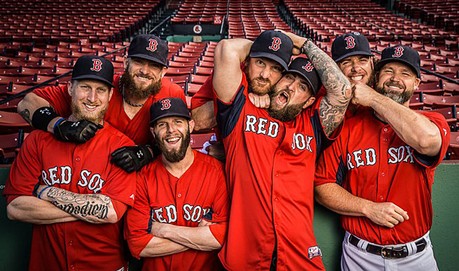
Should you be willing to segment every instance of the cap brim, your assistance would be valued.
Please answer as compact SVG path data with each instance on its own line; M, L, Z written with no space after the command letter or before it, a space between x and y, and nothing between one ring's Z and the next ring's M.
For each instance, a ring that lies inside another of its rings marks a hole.
M369 53L365 51L352 51L354 52L350 52L334 60L336 62L338 62L344 59L345 58L352 56L358 55L371 56L375 56L371 53Z
M129 58L138 58L145 59L151 61L152 61L159 64L167 67L168 66L167 63L164 63L160 60L151 56L143 54L134 54L132 55L128 55Z
M150 120L150 125L152 124L159 119L167 117L174 117L172 116L178 117L182 117L186 119L191 120L191 116L190 115L186 115L177 113L174 113L170 112L172 113L167 113L158 117L154 118L155 119Z
M414 72L417 76L419 78L421 78L420 71L421 70L417 70L415 66L414 66L406 60L393 58L388 58L390 59L385 59L380 61L376 63L375 67L375 71L379 71L385 64L392 62L400 62L410 67Z
M114 87L112 83L107 80L106 79L96 75L80 75L82 76L72 77L71 80L79 80L88 79L100 81L107 84L111 87Z
M298 71L295 70L286 71L289 73L294 73L299 75L307 81L310 88L311 88L314 95L318 93L316 92L319 90L315 90L313 85L309 78L305 76L305 75Z
M251 58L267 58L276 62L281 65L284 69L284 70L288 70L288 63L285 63L281 58L276 55L264 52L253 52L249 54Z

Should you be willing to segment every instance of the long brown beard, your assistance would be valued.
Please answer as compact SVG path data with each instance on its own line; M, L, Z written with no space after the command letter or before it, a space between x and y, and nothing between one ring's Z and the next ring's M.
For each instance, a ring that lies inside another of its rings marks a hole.
M168 151L166 147L162 140L159 139L158 135L155 136L155 139L156 143L161 151L162 155L164 156L166 160L172 163L175 163L180 161L183 160L186 154L187 149L190 143L190 133L189 128L184 137L182 133L182 141L179 149L178 150Z
M129 66L128 66L120 79L120 85L124 92L125 98L129 99L133 98L137 100L138 99L147 99L150 95L154 96L160 91L161 87L161 79L154 82L144 88L139 88L137 87L133 78L129 72Z

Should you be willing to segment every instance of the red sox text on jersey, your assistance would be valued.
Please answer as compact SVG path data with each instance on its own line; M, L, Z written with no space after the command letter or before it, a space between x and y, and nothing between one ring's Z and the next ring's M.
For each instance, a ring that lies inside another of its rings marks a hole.
M73 175L72 172L72 168L69 166L57 166L42 170L41 176L43 181L49 186L52 186L56 184L70 184ZM77 183L77 185L88 189L97 194L102 188L105 182L99 173L94 173L85 169L80 171L80 178Z
M154 222L168 223L172 223L177 222L177 209L175 205L169 205L162 207L156 208L152 208L151 213L151 220ZM211 207L205 208L198 205L195 206L190 204L184 204L182 209L183 215L183 219L186 221L196 222L200 222L202 217L206 215L210 211Z
M362 150L356 150L350 153L347 153L347 168L352 169L357 168L363 166L372 166L378 164L376 150L372 148ZM402 146L389 148L387 152L388 156L387 164L405 163L409 163L414 164L413 149L407 145Z
M278 137L279 131L279 122L269 120L265 118L259 117L252 115L246 115L245 128L245 132L252 132L258 134L262 134L274 138ZM301 133L293 133L292 146L292 150L298 149L299 150L306 150L312 153L312 149L310 144L314 136L305 135Z

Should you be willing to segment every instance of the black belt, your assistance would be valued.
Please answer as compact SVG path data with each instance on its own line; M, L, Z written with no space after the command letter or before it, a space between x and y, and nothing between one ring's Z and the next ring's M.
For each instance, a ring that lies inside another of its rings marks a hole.
M385 247L371 244L367 244L366 251L372 254L379 255L384 258L403 258L408 256L408 250L406 245L397 247ZM415 253L421 252L425 249L427 245L427 241L423 238L415 242L417 249ZM360 240L359 238L351 234L348 241L353 245L357 247Z

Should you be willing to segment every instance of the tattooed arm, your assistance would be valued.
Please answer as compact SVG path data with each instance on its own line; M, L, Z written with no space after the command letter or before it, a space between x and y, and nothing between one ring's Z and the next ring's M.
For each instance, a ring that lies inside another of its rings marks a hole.
M286 34L292 39L295 48L306 54L316 69L327 92L326 96L321 100L320 109L320 118L326 135L330 136L335 129L340 125L344 118L345 112L352 97L352 87L348 79L341 71L335 62L323 51L319 48L310 40L296 35L292 33L284 32Z
M110 197L100 194L82 194L74 193L64 189L50 186L41 185L38 189L38 198L50 202L55 206L67 213L79 219L93 224L112 223L116 223L119 219L111 201Z
M19 196L10 202L7 206L7 215L10 220L15 220L29 223L38 224L50 224L74 221L78 220L77 218L57 208L49 202L41 200L35 197L31 196Z

